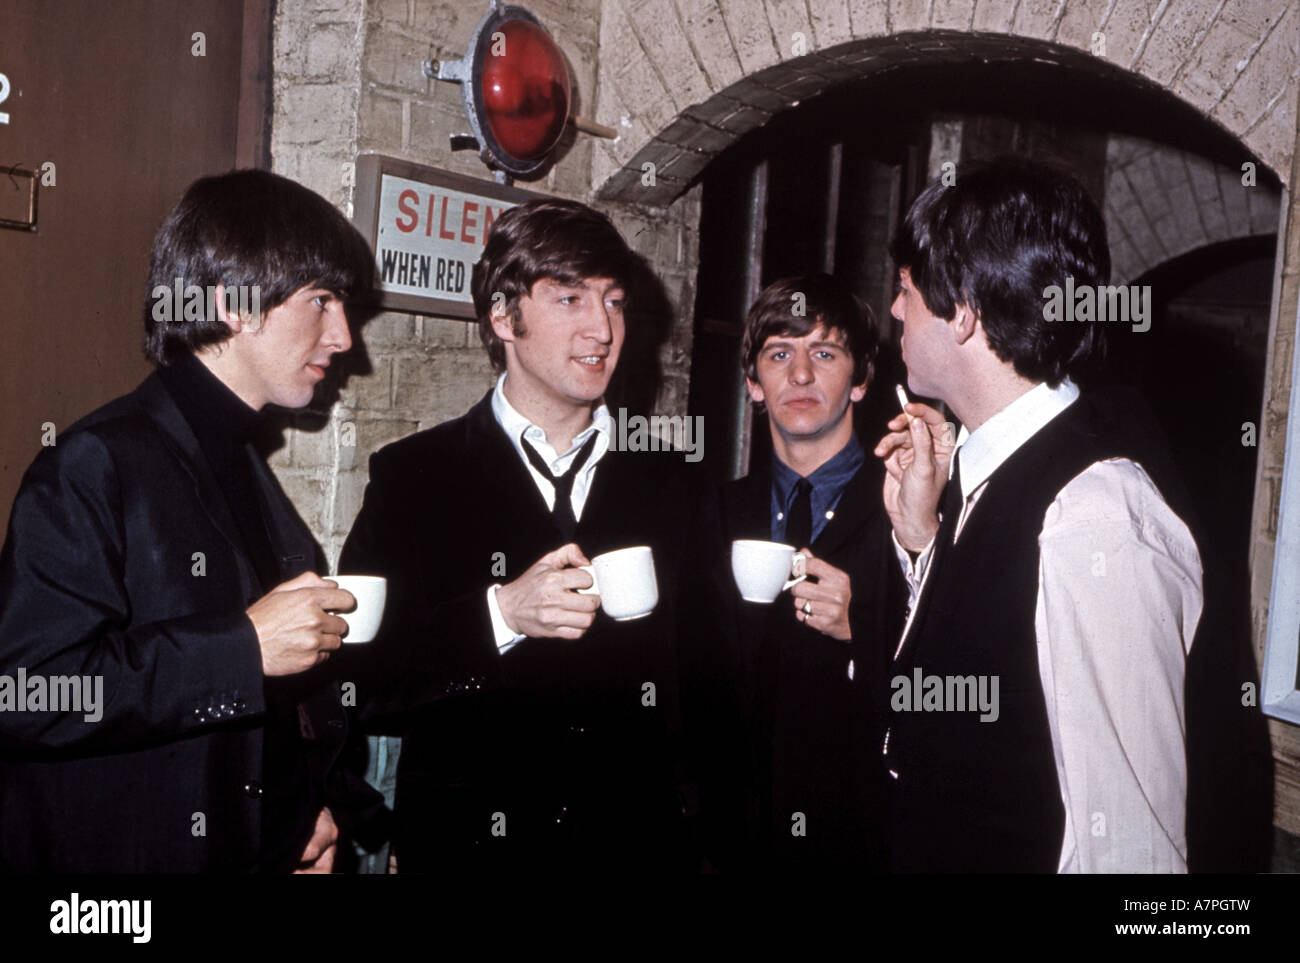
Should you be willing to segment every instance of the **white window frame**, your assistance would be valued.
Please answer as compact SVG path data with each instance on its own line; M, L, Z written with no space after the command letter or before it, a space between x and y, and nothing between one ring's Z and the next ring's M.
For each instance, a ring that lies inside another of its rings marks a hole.
M1300 693L1297 676L1300 665L1300 349L1293 352L1285 452L1268 620L1261 677L1261 708L1266 715L1300 726ZM1300 326L1300 305L1296 322Z

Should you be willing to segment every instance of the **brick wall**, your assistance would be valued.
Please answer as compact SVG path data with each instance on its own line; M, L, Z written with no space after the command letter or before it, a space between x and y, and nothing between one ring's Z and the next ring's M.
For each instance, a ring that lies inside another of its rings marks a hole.
M272 169L309 187L350 213L351 191L344 176L345 165L354 161L357 139L361 51L358 28L366 7L365 0L281 0L276 7L273 67ZM286 444L269 461L290 497L333 563L338 549L333 538L335 511L340 486L336 470L340 453L338 425L341 414L323 405L293 419L285 435Z
M731 139L762 124L773 113L847 78L859 78L916 62L1000 60L1029 57L1085 69L1127 71L1170 92L1231 132L1285 182L1290 174L1300 82L1300 7L1295 0L1258 0L1225 4L1210 0L1161 3L1150 0L1029 0L1016 4L993 0L821 0L804 5L776 0L601 0L600 121L627 130L629 137L595 147L594 170L603 195L610 197L640 196L642 164L651 163L663 174L653 195L655 203L668 203Z
M426 59L459 60L486 4L421 0L281 0L276 17L273 167L326 196L350 214L352 196L345 168L359 153L373 151L482 178L491 176L473 151L451 152L448 135L469 131L458 85L425 78L420 67ZM369 454L388 442L462 414L495 380L473 323L392 312L375 317L361 331L366 355L346 362L346 384L334 405L322 397L315 409L292 420L285 446L270 459L279 477L333 563L361 504ZM698 195L688 194L664 208L630 202L598 202L662 281L677 321L660 357L663 385L656 410L685 414L697 253ZM575 84L575 110L594 113L600 12L598 0L545 0L527 4L556 38L570 64ZM556 162L540 181L518 183L531 190L591 202L593 138L581 134L567 139Z
M1106 185L1104 208L1112 257L1114 283L1128 283L1146 271L1190 251L1225 240L1275 233L1278 229L1280 194L1257 169L1251 187L1243 182L1243 170L1212 162L1198 154L1134 137L1112 135L1107 142Z

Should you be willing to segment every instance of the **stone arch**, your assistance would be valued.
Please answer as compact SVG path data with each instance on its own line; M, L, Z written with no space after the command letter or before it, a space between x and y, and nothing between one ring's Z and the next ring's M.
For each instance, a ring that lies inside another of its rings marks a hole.
M1188 252L1230 240L1273 234L1278 230L1280 191L1255 177L1255 187L1243 190L1243 172L1192 152L1134 137L1111 135L1107 147L1104 211L1112 256L1112 282L1127 284L1141 275Z
M1030 0L1013 5L994 0L643 0L601 0L598 120L621 131L619 139L599 145L593 156L593 182L602 198L664 207L680 196L711 160L737 138L765 123L773 114L843 83L914 63L992 61L1030 58L1068 68L1122 71L1138 83L1166 91L1233 136L1285 183L1291 171L1300 60L1296 53L1300 13L1284 0L1228 5L1205 2L1168 4L1147 0ZM644 181L645 164L654 164L654 184Z

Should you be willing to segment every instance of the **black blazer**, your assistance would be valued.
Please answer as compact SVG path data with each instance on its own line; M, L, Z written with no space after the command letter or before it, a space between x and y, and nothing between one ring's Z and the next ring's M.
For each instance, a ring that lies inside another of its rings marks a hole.
M619 548L651 545L661 594L658 608L644 619L617 624L602 613L580 641L526 638L501 655L494 641L485 597L490 584L507 583L564 542L535 483L491 411L491 390L466 415L389 445L372 456L365 501L342 553L340 571L387 576L389 600L379 638L336 666L358 684L359 706L372 731L404 735L396 798L397 854L402 871L441 870L456 861L465 868L523 869L598 864L625 869L673 862L680 834L673 743L677 712L672 637L676 571L684 545L691 474L680 453L610 451L600 460L574 540L588 557Z
M60 432L28 469L16 498L0 563L0 674L103 676L102 720L86 723L82 713L0 711L0 866L9 871L104 872L248 871L259 867L264 695L260 648L246 609L260 595L251 562L242 551L233 519L193 433L156 373L134 390ZM323 676L297 676L301 723L313 778L324 784L347 733L340 696ZM251 460L272 547L284 580L320 566L319 549L263 461ZM335 771L325 798L344 825L363 785ZM303 813L307 836L315 813Z
M890 526L881 501L881 466L870 457L846 487L831 519L810 547L815 555L850 574L852 642L833 639L797 621L788 591L769 606L741 600L731 571L730 554L733 539L771 539L771 473L767 465L719 489L717 497L703 504L693 529L692 574L688 579L679 641L683 671L683 702L690 769L702 793L709 858L722 870L748 871L795 867L824 870L841 868L882 869L885 809L880 744L889 662L905 617L906 587L889 538Z

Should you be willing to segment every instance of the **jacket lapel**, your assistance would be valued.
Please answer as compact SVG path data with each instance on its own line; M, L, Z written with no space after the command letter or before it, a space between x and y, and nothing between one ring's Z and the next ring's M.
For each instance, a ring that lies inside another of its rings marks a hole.
M508 515L512 527L526 525L553 534L554 547L560 547L559 531L536 483L492 411L491 402L493 388L465 416L465 450L470 453L469 463L463 466L439 466L445 470L464 471L467 479L471 479L469 490L477 502L495 507Z
M135 394L145 411L161 430L165 442L193 480L200 505L215 527L229 544L238 566L241 586L247 598L258 597L257 581L250 562L242 549L236 526L225 498L192 430L158 375L154 373L137 388Z
M869 459L859 470L848 483L833 511L833 515L812 545L813 553L819 557L826 557L837 553L851 538L860 537L863 527L883 510L881 487L882 480L875 465Z
M258 484L263 517L280 572L282 580L289 580L306 571L323 572L324 562L315 539L279 484L273 473L253 447L249 445L246 450L250 458L254 476Z
M771 477L770 470L763 468L752 472L734 485L733 496L728 507L727 529L730 539L771 540Z
M658 493L647 486L646 478L641 474L636 457L617 450L608 450L597 463L577 530L576 540L588 554L631 546L626 540L633 532L644 532L642 520L647 512L653 510L653 500Z

